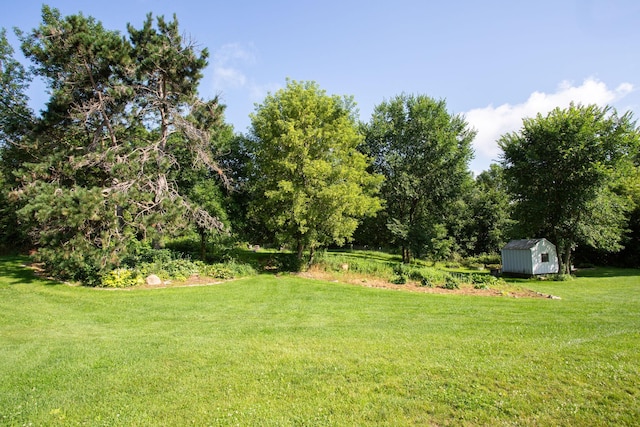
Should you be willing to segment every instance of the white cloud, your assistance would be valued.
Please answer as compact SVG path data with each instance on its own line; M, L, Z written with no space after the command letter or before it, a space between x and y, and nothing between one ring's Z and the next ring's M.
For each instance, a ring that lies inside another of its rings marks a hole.
M246 47L236 43L224 45L213 54L213 87L217 90L223 90L231 88L241 88L246 86L248 81L247 77L241 70L242 66L250 65L255 62L255 55L253 54L252 47Z
M590 104L609 105L620 100L633 91L635 87L629 83L623 83L614 89L608 88L606 84L594 78L588 78L579 87L568 81L562 81L555 93L548 94L541 92L533 92L526 101L517 105L504 104L497 107L489 106L468 111L464 114L468 123L478 131L474 144L477 159L488 162L497 159L500 150L496 142L500 136L508 132L517 131L522 127L522 118L535 117L538 113L545 115L556 107L565 108L572 102L585 105Z
M236 69L228 67L223 67L219 66L214 68L214 87L218 89L222 89L226 87L230 87L235 88L242 87L246 85L247 79L245 75L240 71Z
M217 91L240 90L245 91L250 102L257 102L263 100L268 92L272 92L279 89L281 85L273 83L260 84L250 77L243 71L255 65L257 61L253 45L243 45L239 43L231 43L223 46L214 53L213 58L213 89Z

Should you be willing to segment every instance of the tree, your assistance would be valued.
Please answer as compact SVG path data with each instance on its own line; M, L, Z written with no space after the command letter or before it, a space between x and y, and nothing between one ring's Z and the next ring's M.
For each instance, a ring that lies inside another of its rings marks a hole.
M0 28L0 246L4 246L11 250L18 248L28 239L19 224L16 214L17 206L10 194L16 183L13 172L24 159L20 146L32 130L35 120L33 113L29 107L26 93L31 77L22 65L13 57L14 51L7 40L5 30Z
M523 234L528 237L547 237L557 245L560 254L561 272L570 274L571 254L578 244L586 244L593 247L613 251L621 249L620 243L624 232L627 201L614 191L613 186L619 178L617 171L625 170L639 144L639 134L630 112L620 115L610 107L572 105L566 109L557 108L544 117L540 113L534 118L523 119L523 128L518 132L509 133L500 138L499 144L503 151L501 160L509 191L515 203L514 215Z
M12 144L17 145L27 134L35 121L33 113L29 107L26 91L31 80L30 76L21 64L13 58L14 51L7 39L5 30L0 28L0 147L9 148Z
M475 135L461 116L452 116L447 112L445 100L437 101L423 95L414 96L400 95L377 106L366 129L366 140L363 150L374 159L373 171L386 177L381 193L386 203L382 217L392 242L401 247L403 262L409 262L413 254L427 253L436 259L448 256L454 242L448 236L447 219L470 179L468 164L472 156L471 142Z
M251 207L253 215L275 233L278 241L295 245L300 260L306 247L310 250L310 263L317 247L333 243L341 245L351 238L361 218L375 213L380 207L380 200L373 196L380 181L379 177L367 173L368 159L356 150L362 139L357 128L351 99L328 95L313 82L298 82L288 80L286 88L268 95L252 116L252 133L249 143L249 150L253 165L250 177L253 196Z
M141 241L159 243L162 236L178 233L191 221L206 229L221 229L222 223L187 197L180 185L180 172L190 168L202 168L222 173L213 159L216 130L223 126L223 110L216 99L206 101L196 98L197 86L206 65L207 52L198 50L180 36L177 20L167 22L160 16L155 23L149 14L140 32L129 25L129 40L90 17L74 15L63 18L57 10L44 6L42 24L27 35L21 34L23 53L34 62L34 71L48 83L51 94L47 107L32 136L23 148L30 158L20 165L20 195L25 205L19 212L22 219L30 224L40 255L54 273L77 280L94 280L103 272L119 264L120 260Z
M513 221L510 216L510 200L505 186L502 168L496 164L491 164L489 169L481 173L476 177L473 190L471 194L470 207L471 218L470 223L470 233L474 241L473 250L474 254L491 253L497 253L506 242L513 226Z

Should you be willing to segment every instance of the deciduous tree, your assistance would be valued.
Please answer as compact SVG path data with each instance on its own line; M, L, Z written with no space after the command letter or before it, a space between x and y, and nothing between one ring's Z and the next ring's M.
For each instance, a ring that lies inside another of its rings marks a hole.
M356 149L362 140L354 116L354 105L351 99L328 95L313 82L287 81L287 87L267 96L252 116L252 132L249 152L254 165L251 172L252 206L253 214L275 233L279 241L295 245L300 259L306 247L311 251L311 261L316 247L333 243L340 245L350 239L361 218L374 213L380 208L380 201L374 195L381 178L366 172L370 161Z
M444 100L437 101L424 95L400 95L377 106L366 129L366 143L363 150L374 159L373 171L386 177L381 193L386 205L383 215L393 243L402 248L404 262L409 262L413 254L428 254L437 258L445 257L451 249L452 244L447 229L447 217L455 208L455 202L460 199L462 191L471 178L468 169L468 163L472 156L471 142L475 134L461 116L448 114Z
M503 151L501 160L509 190L515 203L515 216L524 237L546 237L556 244L561 255L561 272L570 273L571 253L578 244L586 244L598 248L614 251L621 249L621 239L624 233L628 201L613 190L619 178L618 171L625 170L637 149L639 141L639 134L630 112L620 115L610 107L572 105L568 109L557 108L544 117L540 113L534 118L524 119L522 130L502 136L498 142Z

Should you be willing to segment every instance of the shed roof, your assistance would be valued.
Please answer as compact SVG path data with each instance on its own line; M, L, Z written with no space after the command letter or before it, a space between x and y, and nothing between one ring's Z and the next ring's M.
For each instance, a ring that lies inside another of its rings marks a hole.
M536 246L539 242L543 240L541 237L536 239L529 239L513 240L503 247L503 249L510 250L528 250Z

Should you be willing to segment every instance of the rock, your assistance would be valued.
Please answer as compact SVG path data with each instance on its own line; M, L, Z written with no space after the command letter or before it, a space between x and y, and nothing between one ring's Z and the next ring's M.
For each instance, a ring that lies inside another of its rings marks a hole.
M162 281L157 275L153 274L147 276L145 282L146 280L146 284L149 285L153 286L162 285L163 282Z

